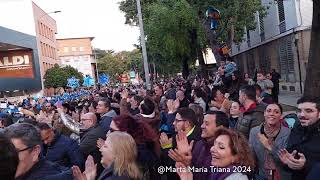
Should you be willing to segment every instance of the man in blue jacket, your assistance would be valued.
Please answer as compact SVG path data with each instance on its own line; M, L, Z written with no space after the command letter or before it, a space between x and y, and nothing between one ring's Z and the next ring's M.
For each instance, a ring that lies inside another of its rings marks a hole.
M11 125L5 129L4 133L11 141L15 147L19 156L19 163L15 175L15 180L48 180L55 179L68 180L72 180L73 178L71 171L58 165L58 164L51 162L39 157L41 150L41 136L37 128L31 124L25 123L21 123L19 124L15 124Z
M59 132L55 131L46 123L40 123L37 125L40 130L41 136L43 143L42 155L48 160L57 163L62 166L69 167L76 166L83 167L84 162L82 154L80 150L80 148L76 141L68 137L63 135Z

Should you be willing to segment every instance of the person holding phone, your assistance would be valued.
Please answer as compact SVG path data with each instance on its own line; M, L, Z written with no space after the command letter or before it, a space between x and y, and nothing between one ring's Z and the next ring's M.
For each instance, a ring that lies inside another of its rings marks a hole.
M302 180L306 179L312 168L314 166L320 161L320 105L320 97L309 97L305 96L297 101L298 107L297 113L299 120L295 124L293 128L289 137L288 143L285 149L282 149L279 153L279 157L282 162L287 166L289 171L292 172L292 180Z

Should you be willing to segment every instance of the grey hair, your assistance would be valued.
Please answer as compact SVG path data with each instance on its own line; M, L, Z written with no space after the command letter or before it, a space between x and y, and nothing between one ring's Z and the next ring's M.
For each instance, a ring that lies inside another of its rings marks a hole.
M15 138L16 139L20 139L23 143L25 145L28 147L33 147L37 145L41 145L42 144L40 132L38 128L33 125L26 123L16 123L18 124L13 124L9 126L5 129L5 133L7 137L11 139Z

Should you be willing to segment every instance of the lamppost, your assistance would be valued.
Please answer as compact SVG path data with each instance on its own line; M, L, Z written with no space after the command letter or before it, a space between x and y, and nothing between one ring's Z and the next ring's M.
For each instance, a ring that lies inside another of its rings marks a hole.
M140 35L142 50L143 56L144 68L146 83L147 89L151 90L150 78L149 73L149 69L147 55L145 39L143 23L141 8L141 5L140 0L137 0L137 6L139 22L140 31Z

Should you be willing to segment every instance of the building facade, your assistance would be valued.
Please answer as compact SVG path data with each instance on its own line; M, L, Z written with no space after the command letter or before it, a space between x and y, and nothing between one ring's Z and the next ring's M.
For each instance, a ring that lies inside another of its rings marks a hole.
M32 50L32 61L34 64L34 75L33 80L38 81L40 78L40 90L37 85L36 89L38 96L43 95L44 92L43 79L45 73L47 69L51 68L54 64L59 63L57 53L57 47L55 35L57 34L57 28L55 20L49 15L59 11L51 12L45 12L32 1L30 0L23 0L21 1L0 1L0 5L1 9L0 13L0 17L7 17L5 18L1 18L0 25L3 29L0 34L0 39L7 44L15 46L19 48L26 48ZM16 92L20 90L23 91L30 88L34 90L33 85L29 83L23 83L28 81L24 81L18 86L13 87L9 86L5 88L14 96L17 93L11 93L14 91ZM11 82L9 76L7 77L0 77L1 80ZM8 15L13 14L15 15Z
M312 0L293 0L287 1L261 0L262 4L269 7L267 16L263 18L257 12L255 20L257 23L256 29L252 31L246 31L244 37L244 41L239 44L232 44L232 55L239 65L239 69L252 75L253 75L255 70L261 70L269 73L273 69L274 69L281 74L280 87L280 91L302 93L304 86L304 82L306 75L306 70L309 52L311 33L313 3Z
M57 39L58 45L58 53L60 60L61 66L65 66L69 65L75 68L85 76L88 75L96 79L97 76L96 61L93 51L91 41L95 38L91 37L83 37L79 38L73 38L61 39Z

